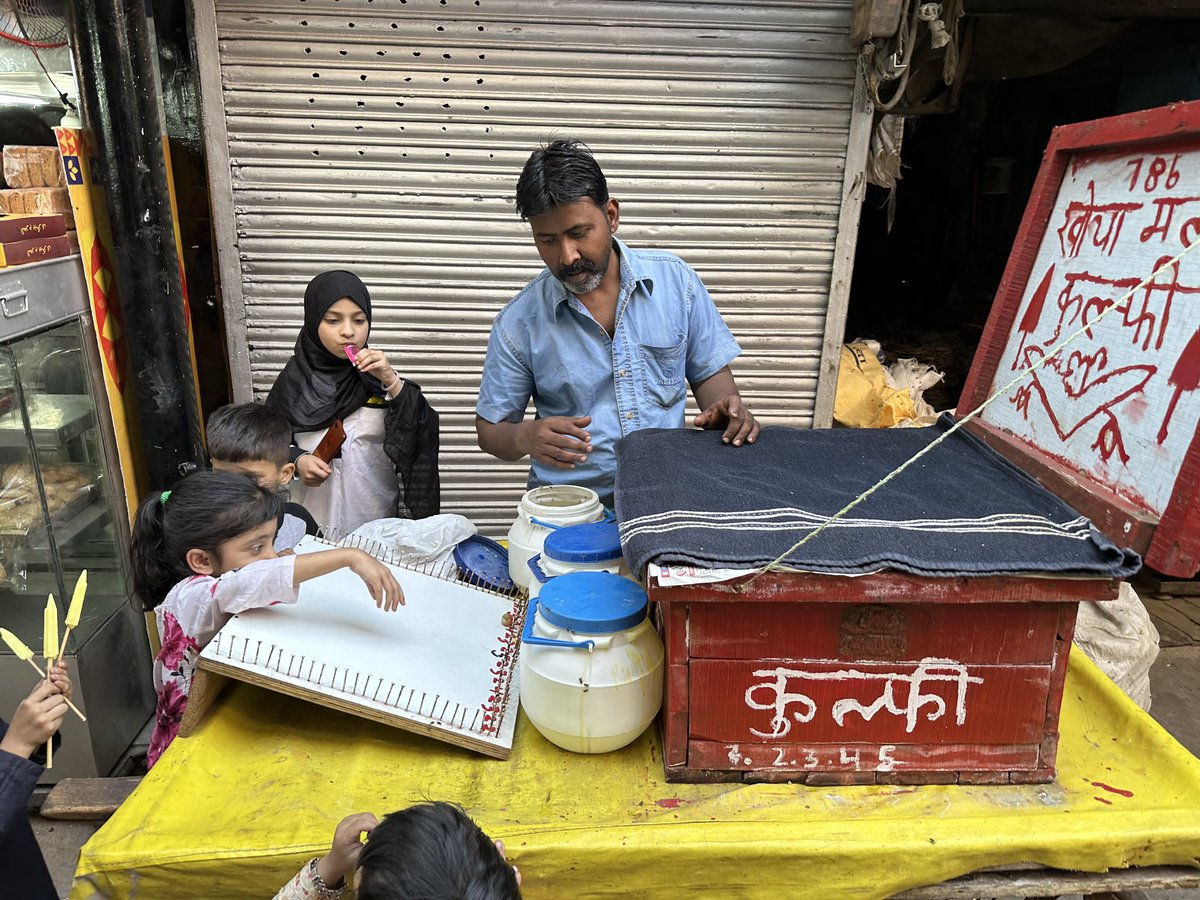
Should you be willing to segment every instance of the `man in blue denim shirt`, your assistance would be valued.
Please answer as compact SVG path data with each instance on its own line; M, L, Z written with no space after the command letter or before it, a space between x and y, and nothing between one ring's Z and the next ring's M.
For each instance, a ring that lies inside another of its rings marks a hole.
M663 251L633 251L614 236L619 224L619 203L608 195L605 177L589 151L579 143L559 140L532 153L517 184L517 212L530 223L536 246L547 267L495 318L489 341L475 417L480 448L505 461L531 457L530 485L570 483L592 488L607 507L612 505L615 470L614 443L627 433L646 427L682 427L689 384L702 411L692 424L703 429L724 429L723 441L735 447L755 441L761 428L739 394L728 364L741 352L695 271L678 257ZM523 420L531 396L538 412L534 420Z

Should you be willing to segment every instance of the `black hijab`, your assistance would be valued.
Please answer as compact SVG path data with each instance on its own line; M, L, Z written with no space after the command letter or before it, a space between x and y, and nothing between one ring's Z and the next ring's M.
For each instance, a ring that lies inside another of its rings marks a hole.
M383 393L382 385L376 378L357 371L347 358L328 352L319 338L318 329L324 315L332 305L342 298L349 298L362 309L370 324L372 312L369 292L361 280L350 271L336 270L318 274L306 287L304 302L304 325L297 339L293 355L276 381L265 403L284 413L297 431L313 431L326 428L337 419L344 418L364 405L372 395Z

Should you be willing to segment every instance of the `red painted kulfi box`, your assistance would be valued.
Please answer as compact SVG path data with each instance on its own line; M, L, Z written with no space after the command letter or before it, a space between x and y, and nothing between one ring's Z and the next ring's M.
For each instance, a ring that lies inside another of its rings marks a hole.
M813 784L1042 782L1054 778L1062 690L1079 602L1111 600L1142 560L1168 575L1190 577L1200 569L1200 254L1188 252L1200 234L1200 102L1059 128L1053 134L957 413L930 428L879 431L766 428L754 446L728 448L715 432L637 431L618 444L617 515L627 562L645 577L666 649L666 690L661 722L667 779L799 781Z

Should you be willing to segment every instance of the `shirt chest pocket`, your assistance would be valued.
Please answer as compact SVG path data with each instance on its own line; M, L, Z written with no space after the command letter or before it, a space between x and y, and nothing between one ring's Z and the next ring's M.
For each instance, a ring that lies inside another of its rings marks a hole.
M642 363L643 382L650 399L667 408L673 407L685 398L687 388L684 370L685 366L686 344L682 337L672 346L662 346L640 345L639 350Z

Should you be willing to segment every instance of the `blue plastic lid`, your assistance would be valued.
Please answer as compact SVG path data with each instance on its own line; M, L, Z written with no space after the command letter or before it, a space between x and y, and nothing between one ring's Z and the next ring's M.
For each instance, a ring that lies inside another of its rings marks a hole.
M645 591L632 580L607 572L573 572L550 579L540 590L537 601L541 615L550 624L578 633L589 634L607 634L629 629L641 623L646 618L647 598Z
M472 535L458 544L453 551L453 557L463 578L471 583L502 592L515 590L515 584L509 575L507 550L495 541L480 535Z
M603 562L618 559L623 555L617 525L610 520L564 527L551 532L545 539L543 554L557 561L571 563Z

